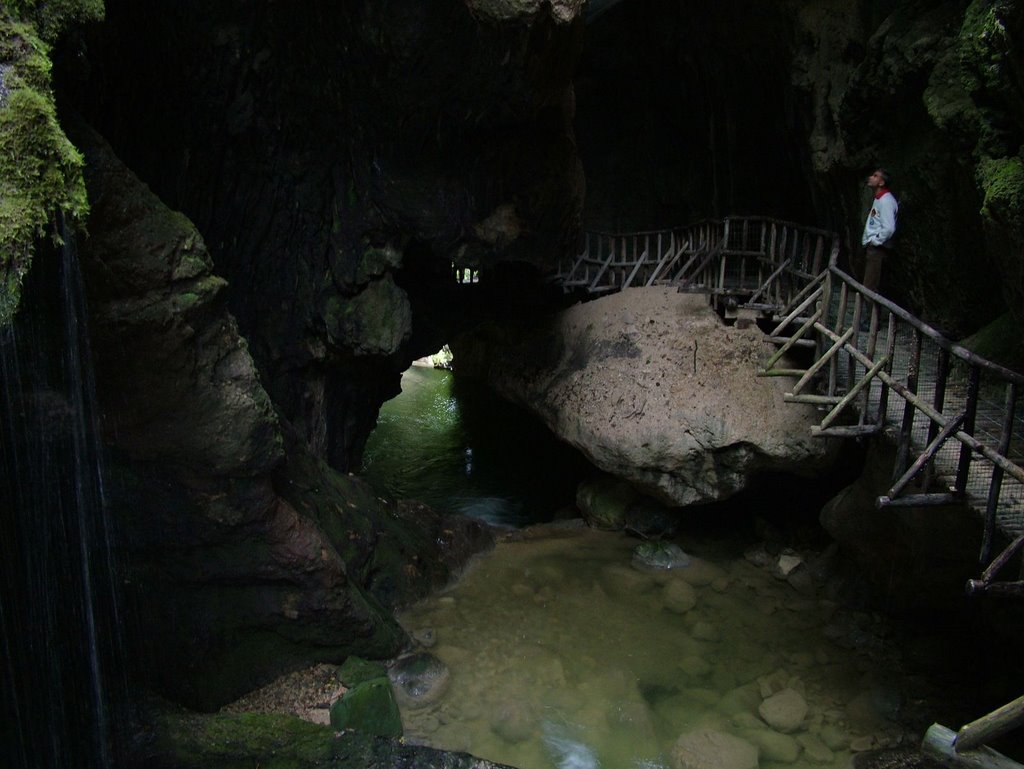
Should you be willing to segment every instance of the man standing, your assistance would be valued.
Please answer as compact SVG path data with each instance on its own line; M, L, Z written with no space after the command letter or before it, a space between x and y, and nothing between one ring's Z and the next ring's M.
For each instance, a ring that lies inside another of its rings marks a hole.
M865 246L865 265L863 283L868 289L878 292L883 261L890 251L892 238L896 229L898 205L896 200L889 189L890 176L885 169L878 168L867 179L867 186L873 191L874 195L864 228L861 245Z

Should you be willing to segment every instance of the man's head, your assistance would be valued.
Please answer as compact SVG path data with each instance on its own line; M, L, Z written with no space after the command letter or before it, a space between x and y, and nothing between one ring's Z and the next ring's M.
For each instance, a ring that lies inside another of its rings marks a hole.
M876 168L867 180L867 186L874 190L889 187L890 175L884 168Z

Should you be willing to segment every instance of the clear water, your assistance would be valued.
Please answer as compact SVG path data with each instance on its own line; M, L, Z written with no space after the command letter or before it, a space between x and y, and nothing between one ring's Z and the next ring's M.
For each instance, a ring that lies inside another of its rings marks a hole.
M437 644L430 650L451 668L450 686L442 702L423 708L402 710L408 739L528 769L587 767L670 767L673 746L682 735L707 728L734 735L760 747L760 766L846 767L855 750L901 743L911 735L900 720L913 696L901 686L897 656L869 629L842 615L835 603L805 596L731 549L692 542L698 554L689 567L665 572L640 571L630 564L636 541L624 535L584 530L503 542L453 588L406 611L399 619L411 633L432 629ZM769 727L758 711L765 698L786 689L797 691L808 707L799 727L787 734ZM675 596L692 591L695 603L687 611Z
M414 637L437 639L430 649L451 669L449 688L441 699L423 708L402 707L407 740L475 755L523 769L648 769L673 767L673 748L683 736L709 728L758 746L759 768L846 768L858 752L893 745L916 746L933 721L956 728L1017 696L984 698L978 683L992 678L970 637L958 630L960 619L948 617L897 632L877 615L851 611L826 597L800 592L744 557L756 540L751 519L803 504L800 495L779 489L745 496L710 525L706 515L677 541L694 559L686 569L657 573L635 569L630 561L638 539L554 523L515 531L472 566L456 585L406 611L398 618ZM419 498L442 510L462 512L512 527L552 520L559 509L572 504L576 483L591 470L576 454L557 442L531 417L482 390L461 383L449 372L414 368L403 377L403 394L385 405L366 451L366 476L393 495ZM792 732L770 727L760 709L766 698L788 689L796 692L808 709Z
M398 498L414 497L441 511L460 513L500 525L517 526L551 520L558 508L573 504L577 482L590 469L576 451L558 441L533 416L502 400L474 382L463 381L450 371L414 366L403 374L401 395L385 403L365 449L363 474L374 486Z

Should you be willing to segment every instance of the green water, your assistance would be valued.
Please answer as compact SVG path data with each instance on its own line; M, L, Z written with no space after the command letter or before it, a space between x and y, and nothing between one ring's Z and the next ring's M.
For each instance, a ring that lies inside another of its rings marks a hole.
M735 547L696 542L682 544L694 557L690 567L663 572L641 571L630 564L636 541L623 535L581 529L554 535L532 534L524 540L503 542L449 590L406 611L399 619L411 633L432 630L437 643L430 650L451 668L450 686L442 701L419 709L403 708L407 739L528 769L671 767L673 747L682 736L707 728L738 737L758 749L760 767L848 767L855 751L920 741L915 704L924 700L902 673L899 654L879 634L871 616L845 614L834 602L800 593L747 560ZM770 728L759 711L766 698L791 689L806 703L806 713L791 731Z
M917 630L924 647L898 649L892 630L876 615L852 612L824 596L800 592L745 556L756 540L751 520L806 503L781 488L745 495L729 510L690 526L678 543L694 557L689 567L668 572L641 571L630 564L637 539L557 524L514 530L447 591L405 611L399 619L413 637L437 639L431 649L452 671L445 696L423 708L402 707L407 739L527 769L654 769L679 766L672 753L688 740L736 738L761 769L847 769L856 753L894 745L918 746L927 726L935 721L955 728L989 711L971 704L979 677L955 680L945 674L963 671L964 658L980 659L951 632L952 618ZM413 368L403 376L403 395L385 404L366 451L365 474L382 490L514 528L551 520L559 509L572 505L576 484L593 469L525 413L442 370ZM779 713L761 712L775 697L797 702L797 723L781 723Z
M394 496L416 498L441 511L462 513L496 524L515 527L552 519L558 509L574 503L576 485L590 468L575 450L557 441L537 419L473 382L460 381L452 372L416 366L403 373L401 395L385 403L365 449L363 474L374 486Z

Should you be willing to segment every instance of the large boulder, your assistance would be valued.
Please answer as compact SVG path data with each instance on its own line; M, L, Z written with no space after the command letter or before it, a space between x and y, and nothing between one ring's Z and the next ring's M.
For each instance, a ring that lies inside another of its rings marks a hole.
M576 446L600 468L629 481L636 488L667 503L682 506L724 499L747 486L753 476L770 470L806 474L821 471L832 460L834 444L811 437L809 429L819 415L811 406L784 403L783 395L792 381L757 377L758 370L775 349L757 328L728 328L708 306L705 297L660 287L632 289L568 308L547 321L525 329L481 330L479 338L455 347L460 369L475 368L503 395L540 415L557 435ZM487 362L473 358L486 348Z

